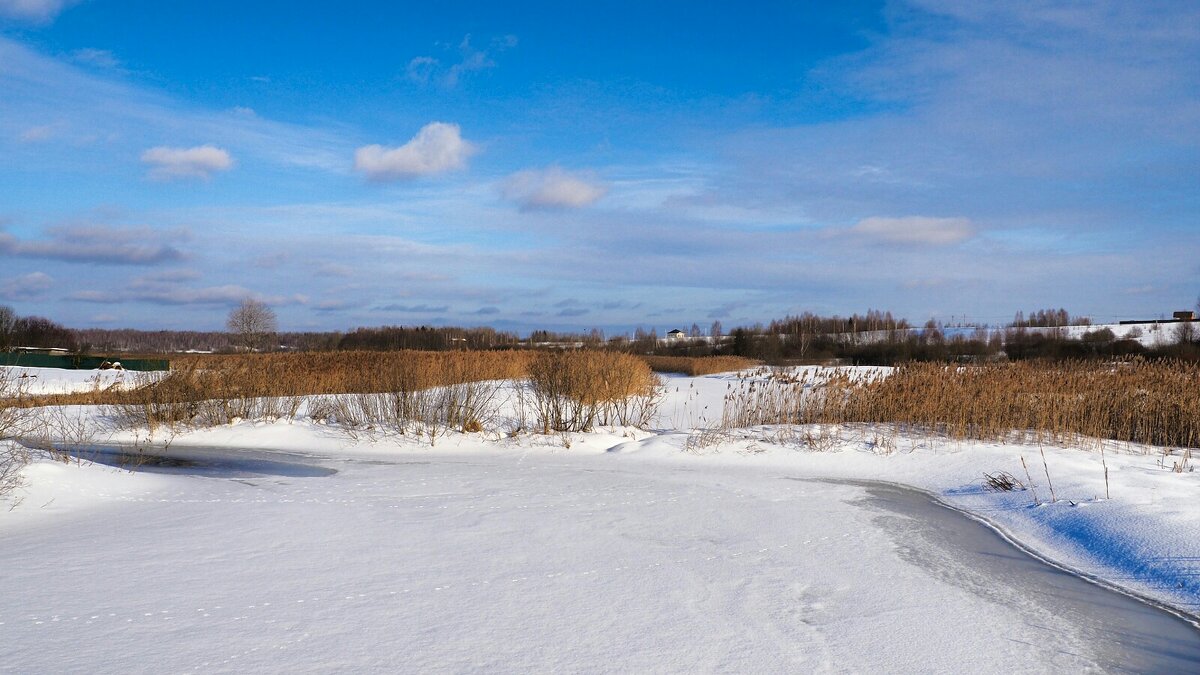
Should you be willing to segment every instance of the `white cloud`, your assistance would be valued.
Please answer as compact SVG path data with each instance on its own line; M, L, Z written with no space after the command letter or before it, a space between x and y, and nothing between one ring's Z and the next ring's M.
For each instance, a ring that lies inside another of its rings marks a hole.
M404 179L430 175L463 168L467 159L476 152L474 145L462 139L459 125L440 122L431 122L423 127L407 144L394 148L386 148L380 145L370 145L358 148L355 153L355 168L375 180Z
M942 218L918 216L906 217L871 217L863 219L849 230L854 233L869 238L891 243L912 244L945 245L957 243L972 237L976 229L968 218Z
M93 48L84 48L73 51L71 55L73 60L77 62L110 69L119 67L121 63L111 51Z
M53 285L53 279L47 274L40 272L34 272L29 274L7 280L0 285L0 298L11 300L31 299L41 295Z
M141 160L152 167L148 174L150 178L158 180L168 180L182 178L197 178L208 179L214 172L229 170L233 165L233 160L226 150L209 145L186 148L180 148L161 146L151 148L142 153Z
M19 135L20 142L30 143L48 140L54 135L54 125L40 125L28 128Z
M447 89L454 89L465 74L487 70L498 66L493 56L504 52L517 46L519 40L515 35L509 34L492 39L487 49L478 49L471 44L471 35L467 34L457 46L459 57L457 61L448 66L443 65L443 60L428 55L415 57L408 62L405 75L412 81L422 84L426 84L433 80ZM442 47L449 48L448 44Z
M174 244L189 235L186 230L157 230L146 227L117 228L98 225L84 225L64 228L51 228L46 239L20 239L6 232L0 232L0 255L81 263L123 265L152 265L184 259L184 255Z
M46 23L50 21L69 5L74 4L74 0L0 0L0 16L38 23Z
M568 172L557 166L552 166L543 170L527 170L518 172L508 177L500 188L505 198L518 203L522 209L577 208L589 205L595 202L606 194L608 188L589 175Z
M406 76L411 80L418 83L423 84L428 82L439 63L438 59L427 56L419 56L411 59L406 69Z

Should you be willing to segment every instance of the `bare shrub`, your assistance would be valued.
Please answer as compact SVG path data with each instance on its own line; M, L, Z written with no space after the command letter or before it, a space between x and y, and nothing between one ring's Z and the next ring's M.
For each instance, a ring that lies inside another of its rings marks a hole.
M30 460L29 451L14 440L29 432L30 420L29 409L21 405L24 392L22 382L15 369L7 368L0 368L0 499L7 497L11 492L23 485L22 470Z
M529 363L529 377L537 424L542 433L591 430L597 425L617 425L646 426L652 416L661 397L660 382L643 360L626 354L595 351L575 352L541 352Z
M30 419L30 414L27 407L23 403L27 396L22 378L16 369L5 367L0 367L0 441L16 438L26 432Z
M479 370L459 353L429 353L426 358L391 362L380 373L372 389L384 389L376 392L342 394L336 397L335 407L340 421L352 428L403 434L427 435L433 442L443 430L455 429L465 432L479 432L492 423L495 416L495 399L500 383L495 379L476 379L493 373Z
M1025 486L1017 478L1007 471L1000 471L995 473L984 473L984 489L989 491L1004 492L1025 490Z

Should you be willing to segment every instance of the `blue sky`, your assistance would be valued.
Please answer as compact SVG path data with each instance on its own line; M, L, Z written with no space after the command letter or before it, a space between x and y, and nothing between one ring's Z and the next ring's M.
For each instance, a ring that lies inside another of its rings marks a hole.
M826 3L486 3L122 2L114 0L0 0L0 303L74 326L216 329L242 297L266 300L289 331L423 323L566 329L739 325L805 311L846 314L873 306L911 319L1003 323L1016 311L1058 306L1102 320L1154 316L1193 306L1200 291L1200 7L1191 2L1003 3L939 0Z

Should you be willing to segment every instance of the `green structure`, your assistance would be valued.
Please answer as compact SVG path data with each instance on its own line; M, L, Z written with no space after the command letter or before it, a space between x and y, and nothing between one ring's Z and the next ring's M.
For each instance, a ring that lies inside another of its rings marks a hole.
M133 371L169 371L169 360L163 359L113 358L85 355L64 355L9 352L0 352L0 366L19 366L23 367L86 370L100 369L107 364L111 365L119 362L122 369Z

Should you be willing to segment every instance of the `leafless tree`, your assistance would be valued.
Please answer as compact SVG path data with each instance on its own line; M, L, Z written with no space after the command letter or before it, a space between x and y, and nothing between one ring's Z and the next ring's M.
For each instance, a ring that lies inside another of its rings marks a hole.
M11 346L13 336L17 320L17 316L12 307L5 305L0 305L0 351L7 351Z
M1185 320L1177 323L1174 332L1174 336L1177 344L1185 345L1195 342L1197 338L1197 333L1194 322Z
M263 350L268 346L272 337L277 330L277 322L275 312L263 302L248 298L240 303L229 315L226 324L227 330L234 335L236 344L249 351Z

